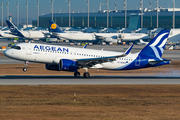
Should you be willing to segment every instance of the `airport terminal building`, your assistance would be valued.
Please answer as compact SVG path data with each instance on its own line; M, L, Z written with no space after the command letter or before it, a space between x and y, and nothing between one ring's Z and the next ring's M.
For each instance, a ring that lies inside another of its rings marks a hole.
M159 28L169 29L173 28L173 9L171 8L162 8L158 10L158 15L159 25L158 23ZM106 27L107 25L107 11L100 11L96 13L89 13L89 27L96 28ZM109 27L112 28L124 28L125 26L125 12L124 10L121 10L117 11L109 11ZM151 29L157 27L157 10L155 9L150 10L146 9L144 9L143 16L143 28ZM127 27L128 27L133 30L134 29L141 28L141 10L127 10ZM88 14L86 13L71 13L71 27L78 27L82 28L87 27L87 25L88 17L87 19ZM54 13L53 18L54 21L61 27L68 27L69 25L69 13ZM39 18L39 26L42 27L49 27L49 20L51 20L52 16L51 14L44 14L46 15L41 15ZM180 28L180 9L176 8L175 11L175 28ZM33 21L33 26L36 26L37 25L37 21Z

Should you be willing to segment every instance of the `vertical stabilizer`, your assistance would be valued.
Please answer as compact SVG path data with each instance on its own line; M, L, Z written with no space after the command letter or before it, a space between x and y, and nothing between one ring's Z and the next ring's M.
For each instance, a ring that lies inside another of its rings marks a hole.
M156 37L153 38L144 48L139 54L141 56L145 56L155 58L161 59L161 57L163 53L168 37L170 32L169 30L163 30L159 32L156 36Z
M65 32L61 30L57 24L52 20L49 20L50 26L50 32L62 33L66 33Z
M20 37L24 37L24 36L12 22L8 20L6 20L6 22L12 34Z

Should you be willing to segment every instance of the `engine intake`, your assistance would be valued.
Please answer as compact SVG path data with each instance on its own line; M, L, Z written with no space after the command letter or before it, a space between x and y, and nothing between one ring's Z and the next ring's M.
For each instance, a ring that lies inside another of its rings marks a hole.
M60 66L61 70L66 71L73 71L71 72L77 71L78 67L77 62L72 60L66 59L61 59L60 62Z

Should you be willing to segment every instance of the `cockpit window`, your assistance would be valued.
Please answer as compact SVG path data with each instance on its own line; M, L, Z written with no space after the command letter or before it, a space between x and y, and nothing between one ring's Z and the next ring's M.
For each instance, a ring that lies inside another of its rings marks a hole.
M12 46L11 48L19 50L21 50L21 47L19 46Z

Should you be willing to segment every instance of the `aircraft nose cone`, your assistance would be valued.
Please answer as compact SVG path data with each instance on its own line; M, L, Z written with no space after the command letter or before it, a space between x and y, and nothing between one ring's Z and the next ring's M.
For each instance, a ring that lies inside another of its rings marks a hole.
M5 50L4 53L5 56L9 57L10 55L10 51L9 50Z
M7 56L7 50L5 50L4 53L5 56Z

